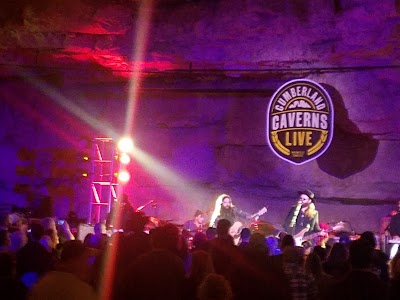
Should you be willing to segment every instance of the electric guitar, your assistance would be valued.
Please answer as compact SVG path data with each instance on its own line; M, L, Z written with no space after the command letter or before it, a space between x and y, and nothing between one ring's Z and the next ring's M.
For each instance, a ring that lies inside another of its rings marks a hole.
M307 241L319 236L327 236L329 232L324 230L322 230L319 232L314 233L304 236L305 233L308 232L308 228L305 228L293 236L295 243L296 246L301 246L302 244L302 242Z
M240 241L240 233L243 228L246 227L242 222L238 221L237 221L230 227L229 232L229 234L233 237L235 246L236 245L238 245ZM250 217L248 221L250 221L255 218L258 219L259 217L267 212L267 207L263 207L263 208L259 210L259 211L252 215Z

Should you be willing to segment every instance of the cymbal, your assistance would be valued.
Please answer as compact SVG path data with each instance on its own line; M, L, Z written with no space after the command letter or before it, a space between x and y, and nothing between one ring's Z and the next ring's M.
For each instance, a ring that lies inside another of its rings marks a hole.
M259 225L264 226L270 227L273 228L271 227L275 228L276 227L272 224L268 222L260 220L256 221L255 221L251 223L251 226L261 226Z
M339 232L352 232L351 225L347 222L339 221L341 222L336 223L332 228L334 231Z
M262 220L259 220L251 222L251 224L272 224L270 223Z

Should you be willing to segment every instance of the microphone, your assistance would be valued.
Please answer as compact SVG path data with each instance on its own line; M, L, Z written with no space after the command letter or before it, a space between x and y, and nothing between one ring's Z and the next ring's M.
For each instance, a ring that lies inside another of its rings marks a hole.
M139 206L136 210L136 212L140 212L145 206L146 205L141 205L143 206Z

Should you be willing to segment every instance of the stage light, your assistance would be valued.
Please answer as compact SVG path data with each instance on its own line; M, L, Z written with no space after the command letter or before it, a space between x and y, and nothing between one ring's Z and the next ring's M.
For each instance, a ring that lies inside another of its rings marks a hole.
M124 164L128 164L130 162L130 158L128 154L127 153L123 153L119 156L121 157L119 158L121 163Z
M122 171L118 174L118 178L120 182L128 182L130 179L130 174L126 171Z
M118 147L120 151L124 152L128 152L128 153L132 151L134 146L133 143L132 139L125 137L126 138L122 138L118 143Z

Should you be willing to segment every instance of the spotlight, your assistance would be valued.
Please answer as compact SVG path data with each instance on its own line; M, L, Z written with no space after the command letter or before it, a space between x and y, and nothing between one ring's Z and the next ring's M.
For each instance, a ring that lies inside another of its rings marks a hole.
M132 151L134 146L133 143L132 139L125 137L126 138L122 138L118 143L118 148L123 152L128 152L128 153Z
M119 156L121 157L119 158L121 163L124 164L128 164L130 162L130 158L128 154L127 153L123 153Z
M119 181L124 182L128 182L130 179L130 174L126 171L121 171L118 175L118 177Z

